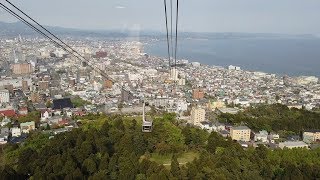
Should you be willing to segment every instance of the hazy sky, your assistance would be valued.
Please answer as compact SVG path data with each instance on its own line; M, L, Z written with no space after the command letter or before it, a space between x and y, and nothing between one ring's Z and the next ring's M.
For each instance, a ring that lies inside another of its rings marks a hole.
M320 34L320 0L180 0L180 12L179 27L181 31L222 32L250 32L283 33L291 33L295 34L304 33L309 33ZM67 27L86 29L136 29L165 31L163 0L13 0L11 1L28 13L42 24L49 25ZM13 19L2 10L0 12L0 21L13 21Z

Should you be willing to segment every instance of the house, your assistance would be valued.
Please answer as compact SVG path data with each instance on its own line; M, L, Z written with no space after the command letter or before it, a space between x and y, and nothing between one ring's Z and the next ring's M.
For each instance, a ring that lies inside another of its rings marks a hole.
M6 144L8 140L9 134L9 128L4 127L6 128L1 128L0 137L0 144Z
M69 120L64 118L60 120L59 121L58 123L60 127L61 126L69 125Z
M52 116L52 117L48 119L49 126L50 125L55 125L53 124L58 125L60 120L61 122L62 120L62 116Z
M278 140L280 137L280 135L278 134L271 133L270 136L270 140Z
M292 149L295 148L308 148L308 146L305 142L301 141L284 141L286 142L279 143L279 148L283 149L286 148Z
M25 133L29 133L30 131L35 130L35 122L33 121L30 122L22 123L21 122L20 127L22 132Z
M65 113L67 117L72 117L73 113L71 110L66 110Z
M237 127L232 127L230 130L230 135L233 140L242 141L246 142L250 141L250 139L251 129L246 126L239 126Z
M260 141L261 142L267 143L268 141L268 132L264 130L260 131L258 132L260 133L256 133L254 137L254 141L256 142Z
M226 130L221 130L223 131L219 131L220 135L224 137L225 138L226 138L230 136L230 132Z
M14 109L0 109L0 116L4 116L11 117L15 116L16 114Z
M216 131L217 129L218 128L214 125L213 124L212 122L206 121L202 121L204 122L200 122L200 126L201 128L206 130L210 132L212 131Z
M17 127L13 127L12 129L11 127L11 131L12 137L20 137L21 135L21 129Z
M307 143L311 143L313 142L320 141L320 131L315 130L313 131L307 131L303 133L303 141Z
M10 118L9 118L5 116L1 123L1 127L8 125L7 124L11 123L11 122Z
M221 131L226 130L226 128L225 124L221 123L216 123L215 126L217 127L217 131Z
M18 114L24 116L28 114L28 108L27 107L23 107L19 109Z
M44 110L46 111L42 111L41 114L41 120L42 122L46 121L50 118L52 117L51 111L50 113L48 110Z

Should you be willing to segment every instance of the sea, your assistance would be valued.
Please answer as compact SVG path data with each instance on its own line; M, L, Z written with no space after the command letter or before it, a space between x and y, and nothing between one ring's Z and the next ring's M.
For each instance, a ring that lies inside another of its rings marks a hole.
M230 65L240 66L242 70L255 71L259 71L268 73L272 73L280 75L299 76L303 75L320 77L320 38L302 38L260 38L210 39L203 39L189 38L179 39L177 54L178 59L186 59L190 62L199 62L207 65L227 67ZM159 40L157 41L149 42L144 48L145 52L151 55L165 57L167 57L167 45L165 40Z

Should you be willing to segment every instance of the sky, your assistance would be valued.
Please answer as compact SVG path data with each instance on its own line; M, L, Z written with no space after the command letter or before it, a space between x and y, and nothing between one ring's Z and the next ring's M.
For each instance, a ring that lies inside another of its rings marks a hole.
M235 32L258 33L274 33L297 34L320 34L320 0L180 0L179 19L179 31L192 32ZM92 30L144 30L165 31L164 5L162 0L10 0L15 4L35 19L42 24L47 25ZM17 21L1 9L0 12L0 21L10 22ZM168 4L171 0L167 0ZM176 4L176 0L172 1Z

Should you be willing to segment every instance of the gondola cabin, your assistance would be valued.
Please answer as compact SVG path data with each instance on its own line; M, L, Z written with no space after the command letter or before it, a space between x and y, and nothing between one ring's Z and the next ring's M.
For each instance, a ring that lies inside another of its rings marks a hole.
M143 102L143 117L142 128L142 132L148 133L152 132L153 126L153 122L151 121L147 121L145 115L145 106L148 106L148 103Z

